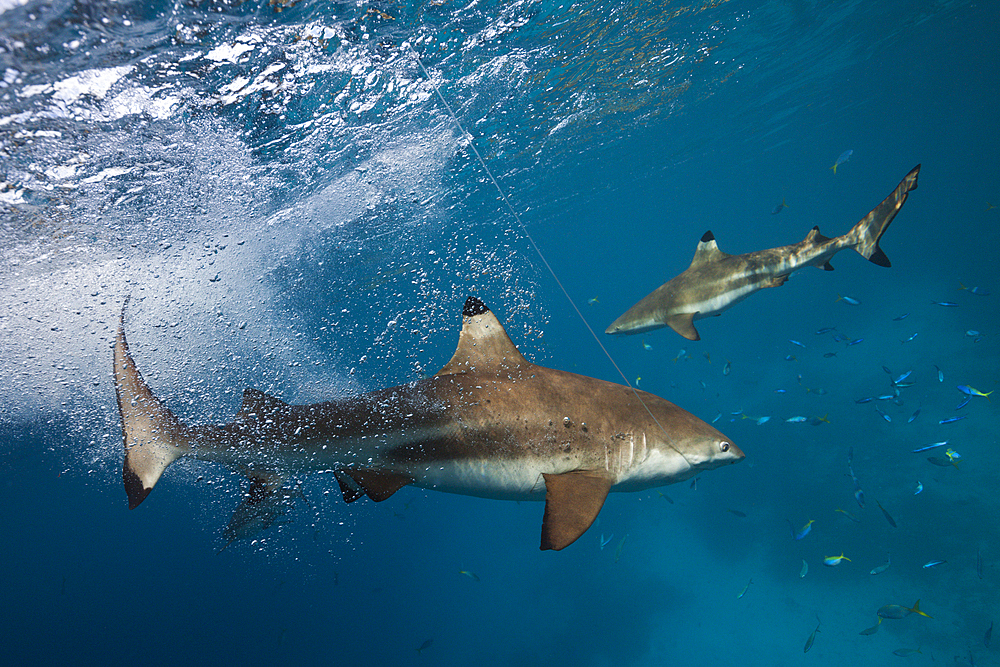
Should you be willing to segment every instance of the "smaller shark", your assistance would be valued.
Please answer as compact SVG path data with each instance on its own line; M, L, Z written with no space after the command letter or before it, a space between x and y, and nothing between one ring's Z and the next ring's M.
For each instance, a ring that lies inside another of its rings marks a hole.
M808 266L815 266L828 271L833 270L830 260L839 251L851 248L873 263L887 268L892 264L879 246L880 239L905 202L909 193L916 188L920 164L906 175L893 192L844 235L833 238L824 237L815 226L804 240L796 244L739 255L730 255L720 251L711 231L706 232L701 239L689 268L648 295L615 320L606 330L606 334L637 334L668 326L689 340L701 340L693 324L694 320L718 315L761 289L784 285L791 273Z

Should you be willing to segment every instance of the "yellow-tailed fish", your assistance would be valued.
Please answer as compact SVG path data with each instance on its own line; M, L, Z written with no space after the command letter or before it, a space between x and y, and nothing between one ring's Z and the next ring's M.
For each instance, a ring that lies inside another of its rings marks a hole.
M917 600L911 608L900 605L889 604L882 607L877 611L877 615L881 618L894 619L899 619L904 618L912 613L915 613L928 618L934 618L919 609L919 600Z
M474 573L470 571L466 570L460 570L459 573L468 577L474 580L474 581L479 582L480 578Z
M825 566L832 567L839 565L843 560L852 561L848 558L842 553L840 556L826 557L823 559L823 563Z
M854 515L847 511L840 508L836 508L834 512L840 512L851 520L856 523L860 523L860 519Z

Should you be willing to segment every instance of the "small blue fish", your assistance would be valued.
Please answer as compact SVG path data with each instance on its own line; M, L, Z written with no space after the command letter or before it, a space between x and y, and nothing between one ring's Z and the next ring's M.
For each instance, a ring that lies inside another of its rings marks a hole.
M835 352L828 352L823 355L824 358L832 358L836 356L838 354Z
M647 343L643 340L642 342L642 346L643 346L645 350L649 350L653 349L653 346Z
M786 355L785 360L788 361L795 361L796 359L797 358L793 355Z
M718 413L711 423L715 423L722 417L722 413Z
M774 393L778 394L782 394L787 393L787 390L783 389L776 389L775 388Z
M959 304L958 304L954 302L947 302L931 301L932 305L937 305L945 307L958 307Z
M944 375L942 370L936 365L934 365L935 368L938 372L938 378L939 382L943 382L944 380Z
M901 340L901 343L904 343L913 341L918 335L918 333L914 333L909 337L905 340Z
M801 423L806 422L808 418L804 416L794 416L785 420L786 423Z
M966 418L966 416L953 416L939 421L939 424L946 424L956 422Z
M806 347L804 344L796 340L791 339L790 338L788 342L789 342L794 345L804 348Z
M833 341L839 343L847 340L847 337L840 333L835 333L833 336Z
M593 298L588 299L588 305L593 305L599 303L599 299L597 297L593 297Z
M860 301L848 296L843 296L838 293L838 297L837 302L842 300L851 305L860 305Z
M989 295L991 292L987 289L976 286L977 287L968 288L960 283L959 290L965 290L973 294L984 296Z
M820 329L815 332L816 335L821 335L827 333L836 329L836 327L826 327Z
M900 321L906 318L907 318L909 313L905 313L903 314L893 318L893 321Z
M783 196L782 202L776 206L771 212L772 215L776 215L781 213L784 208L788 207L787 202L786 204L785 199Z
M613 532L609 537L605 539L603 534L601 534L600 543L600 549L603 550L610 542L613 539L614 535Z
M837 159L834 164L830 169L832 169L835 175L837 172L837 167L845 163L849 160L853 153L853 149L850 149L843 152Z
M890 416L885 413L880 409L876 406L875 409L876 411L885 421L890 422L892 421Z
M792 536L794 540L801 540L811 532L811 527L815 520L809 520L807 524L803 528L798 531L795 530L790 521L789 520L789 524L792 529Z
M825 566L832 567L839 565L843 561L845 560L849 562L852 560L848 558L843 553L838 556L826 557L823 559L823 563Z
M858 344L864 341L864 338L858 338L852 340L847 343L847 346L853 346Z
M857 404L863 404L875 400L874 397L866 397L864 398L856 399L855 402Z
M955 410L959 410L965 407L971 400L971 396L967 396L956 406Z
M920 494L923 490L923 486L921 482L917 480L916 488L914 492L914 496Z
M943 564L947 562L946 560L932 560L922 566L925 569L937 566Z
M912 371L911 370L904 373L891 382L892 384L897 385L902 382L911 375Z
M947 445L949 441L940 442L928 445L912 450L912 453L917 453L925 451Z
M977 337L981 335L980 331L974 330L967 330L966 332L966 336L969 337Z
M756 425L760 426L768 422L771 418L770 416L762 416L756 420Z
M730 374L731 370L731 363L728 359L723 369L723 374L724 376L728 376Z
M907 423L911 423L918 417L921 412L921 409L918 409L908 418Z

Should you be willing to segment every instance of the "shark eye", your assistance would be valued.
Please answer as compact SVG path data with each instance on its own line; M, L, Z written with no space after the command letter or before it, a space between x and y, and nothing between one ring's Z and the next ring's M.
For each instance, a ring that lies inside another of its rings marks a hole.
M721 441L719 444L720 450L723 452L728 452L730 448L730 443L725 441Z

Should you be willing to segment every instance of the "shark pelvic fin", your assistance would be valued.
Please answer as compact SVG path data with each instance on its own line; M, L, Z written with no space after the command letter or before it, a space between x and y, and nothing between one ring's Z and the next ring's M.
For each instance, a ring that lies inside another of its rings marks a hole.
M690 267L695 267L707 263L724 259L730 256L719 249L712 231L707 231L701 239L698 245Z
M141 376L130 354L124 330L124 313L129 299L125 299L114 348L114 373L116 396L121 418L125 452L122 475L130 509L137 507L150 492L167 466L190 450L191 430L178 419L152 392Z
M696 313L682 313L669 316L666 319L666 324L676 332L686 338L695 341L700 340L700 336L693 324L693 318Z
M540 550L561 550L578 539L591 525L601 510L611 486L611 481L608 477L597 472L585 470L578 470L560 474L543 474L546 490L545 510L543 519Z
M470 296L467 300L463 309L463 325L456 350L452 358L436 375L441 376L461 373L471 370L484 371L494 369L498 371L529 364L510 339L505 330L496 317L478 297Z
M846 236L856 251L871 262L884 267L891 267L891 262L879 246L879 242L882 236L907 199L908 193L917 188L919 172L921 165L917 164L904 178L897 186L894 191L851 229Z
M389 498L402 487L413 483L414 479L406 475L393 472L373 469L357 468L353 469L345 469L341 472L347 476L367 495L375 502L380 502ZM339 474L337 477L346 502L351 502L360 496L355 495L348 501L348 495L344 490L344 483Z

